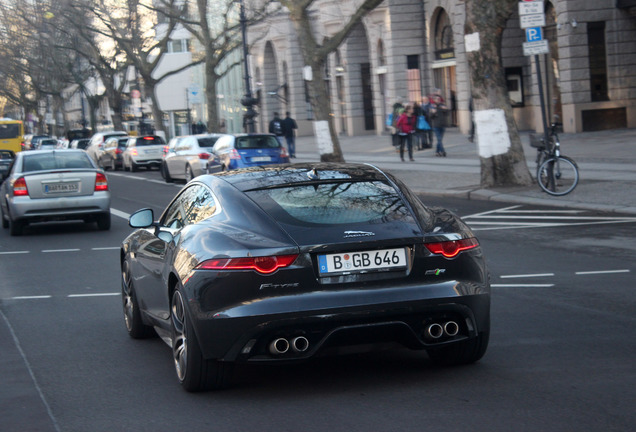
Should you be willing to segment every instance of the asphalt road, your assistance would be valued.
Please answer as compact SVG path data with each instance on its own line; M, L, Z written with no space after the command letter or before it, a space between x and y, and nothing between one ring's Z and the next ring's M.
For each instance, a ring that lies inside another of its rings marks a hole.
M162 183L157 171L134 173L108 173L113 196L113 226L107 233L79 223L43 224L29 228L23 237L11 237L5 229L0 234L0 431L306 431L494 431L628 431L636 421L636 367L634 274L636 270L636 219L591 212L422 196L426 204L447 206L466 219L478 236L489 262L493 284L491 344L484 358L475 365L453 368L432 367L425 354L406 350L326 358L299 365L237 367L233 388L218 392L191 395L181 390L174 375L170 349L158 339L135 341L126 336L119 296L118 244L131 231L124 217L139 208L150 207L159 213L181 186Z

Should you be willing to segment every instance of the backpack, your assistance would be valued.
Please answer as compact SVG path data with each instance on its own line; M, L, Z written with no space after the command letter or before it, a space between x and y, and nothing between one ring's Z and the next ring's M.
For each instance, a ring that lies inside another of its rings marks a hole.
M282 130L281 123L278 121L274 121L273 124L273 128L275 135L282 135Z

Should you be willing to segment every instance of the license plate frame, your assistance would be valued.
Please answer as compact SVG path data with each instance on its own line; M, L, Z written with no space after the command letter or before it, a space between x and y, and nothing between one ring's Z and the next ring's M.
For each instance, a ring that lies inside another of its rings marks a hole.
M254 156L256 157L252 157L251 160L253 162L271 162L272 160L273 159L269 156Z
M79 191L79 182L63 182L59 183L52 183L44 184L44 192L47 194L73 193Z
M322 254L318 255L318 271L320 276L330 276L340 274L362 273L392 271L397 271L406 269L408 264L408 255L406 247L375 250L365 250L326 254Z

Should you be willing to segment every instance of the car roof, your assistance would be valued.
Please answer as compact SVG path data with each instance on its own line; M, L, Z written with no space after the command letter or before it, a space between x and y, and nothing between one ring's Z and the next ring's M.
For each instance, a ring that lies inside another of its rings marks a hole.
M226 181L241 191L269 187L276 187L291 184L342 181L387 181L387 175L376 167L368 164L328 163L297 163L294 164L267 165L218 173L213 176Z

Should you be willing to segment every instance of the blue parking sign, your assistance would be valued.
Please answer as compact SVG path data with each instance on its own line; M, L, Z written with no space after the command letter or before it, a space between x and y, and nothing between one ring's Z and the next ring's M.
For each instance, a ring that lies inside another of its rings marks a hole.
M529 42L541 41L543 39L542 34L542 28L540 27L532 27L526 29L526 41Z

